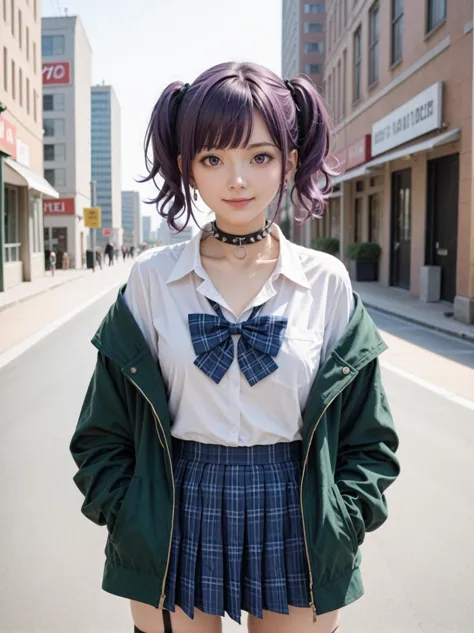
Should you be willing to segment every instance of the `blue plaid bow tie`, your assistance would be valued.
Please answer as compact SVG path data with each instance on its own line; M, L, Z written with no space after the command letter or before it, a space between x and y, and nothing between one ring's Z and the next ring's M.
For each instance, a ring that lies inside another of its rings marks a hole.
M254 308L250 316L246 321L239 323L231 323L224 317L220 305L210 300L211 305L216 312L217 316L198 313L189 314L188 319L192 342L197 356L193 363L218 385L234 360L234 343L232 339L233 334L240 335L237 348L239 366L251 387L276 370L278 366L273 357L279 353L287 323L287 317L262 316L256 317L263 305Z

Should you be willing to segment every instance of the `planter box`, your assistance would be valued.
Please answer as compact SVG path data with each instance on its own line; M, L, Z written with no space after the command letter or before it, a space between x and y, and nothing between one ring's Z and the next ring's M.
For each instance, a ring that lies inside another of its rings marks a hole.
M363 261L349 260L349 274L351 279L355 281L378 281L378 262L369 262Z
M422 266L420 273L420 300L427 302L437 302L440 300L441 286L441 267L435 266Z

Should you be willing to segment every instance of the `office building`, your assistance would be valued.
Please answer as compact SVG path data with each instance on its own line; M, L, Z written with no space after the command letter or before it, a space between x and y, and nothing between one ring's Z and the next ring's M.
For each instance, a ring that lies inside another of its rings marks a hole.
M59 194L43 177L42 109L41 28L40 5L38 0L27 2L0 2L0 293L24 281L32 281L44 275L45 259L43 244L43 219L42 210L43 200L54 200Z
M97 231L97 244L103 246L109 241L113 242L116 248L121 248L123 239L122 217L121 178L121 121L120 106L112 86L100 85L92 87L91 96L92 131L91 138L92 160L92 180L96 181L97 198L96 203L102 210L102 231Z
M76 16L64 17L46 17L42 19L43 93L44 159L44 176L59 192L60 200L43 202L44 218L44 240L46 249L53 248L57 255L57 266L61 267L63 254L67 253L70 267L81 268L85 259L85 252L88 246L89 229L84 226L84 208L90 206L91 154L91 127L90 94L92 67L92 51L80 18Z
M136 249L143 241L142 236L141 207L140 194L136 191L122 191L122 216L123 238L123 244L128 248L132 246Z
M147 243L151 241L151 216L145 215L142 218L142 238L144 243Z
M472 219L472 145L473 1L455 2L443 0L427 0L423 2L361 0L351 3L340 24L340 0L327 3L328 22L338 23L338 28L328 31L325 77L327 96L335 121L335 154L344 172L335 178L335 188L325 220L314 223L320 235L331 235L340 239L340 254L344 258L347 245L352 242L377 242L382 248L378 284L392 286L425 300L447 302L446 312L453 312L455 318L466 323L474 323L474 223Z

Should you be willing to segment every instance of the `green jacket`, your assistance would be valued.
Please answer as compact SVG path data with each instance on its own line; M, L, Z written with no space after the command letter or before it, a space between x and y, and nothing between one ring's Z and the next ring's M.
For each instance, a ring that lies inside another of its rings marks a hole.
M82 508L84 515L98 525L107 525L108 533L103 589L113 594L157 606L163 606L173 524L174 490L169 412L163 379L138 326L122 298L124 287L92 340L98 351L97 363L69 449L79 469L74 480L85 498ZM400 473L396 454L398 440L382 384L377 357L386 347L359 297L355 295L355 312L344 334L316 376L303 417L303 467L301 498L313 610L320 614L342 607L362 596L363 588L359 567L361 560L359 548L367 532L377 529L388 518L384 491Z

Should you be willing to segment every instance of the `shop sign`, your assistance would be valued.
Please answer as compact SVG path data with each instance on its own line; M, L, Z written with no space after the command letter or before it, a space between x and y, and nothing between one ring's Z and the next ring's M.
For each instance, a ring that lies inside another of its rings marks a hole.
M71 199L63 199L47 200L43 200L43 211L44 215L57 215L61 216L68 215L75 215L75 202L73 198Z
M388 150L403 144L411 140L441 127L442 101L442 82L437 82L424 90L408 102L393 111L388 115L374 124L372 128L372 156L376 156Z
M334 155L341 169L345 171L352 169L370 160L371 158L371 135L367 134L362 137L347 147L340 150Z
M70 62L50 62L48 63L43 63L42 69L43 85L65 85L70 84Z
M0 115L0 150L10 155L14 159L16 159L16 127L8 121L6 119L4 116Z
M110 228L107 227L102 229L102 235L105 237L109 237L111 234L111 228Z

